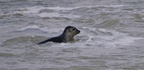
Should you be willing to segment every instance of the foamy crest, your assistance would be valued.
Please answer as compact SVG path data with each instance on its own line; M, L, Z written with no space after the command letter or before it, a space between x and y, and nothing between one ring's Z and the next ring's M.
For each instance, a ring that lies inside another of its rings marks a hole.
M37 14L42 10L46 9L56 11L68 11L73 9L75 8L71 8L57 7L48 7L38 6L34 6L34 7L20 8L19 11L21 11L23 13L31 13L36 14L37 12Z
M102 7L106 7L110 8L108 7L112 8L123 7L126 5L96 5L92 6L86 6L72 7L59 7L61 6L54 7L50 7L36 6L30 7L20 8L16 11L13 13L18 13L27 14L31 16L32 14L32 16L47 17L59 17L74 18L80 18L80 15L76 15L71 13L72 14L63 14L65 13L62 14L61 12L68 12L76 9L85 8L92 8L99 7L97 8ZM40 12L43 10L50 10L54 12L47 12L49 11L45 12Z
M38 25L29 25L24 27L23 26L20 30L19 28L18 31L24 31L28 29L33 30L33 29L36 30L40 30L44 32L48 32L49 29L46 27L41 27Z
M18 13L27 14L31 16L45 17L50 17L50 18L54 17L58 17L71 18L79 18L80 16L72 14L63 14L65 13L62 14L61 12L67 12L76 8L72 8L58 7L60 6L56 7L45 7L39 6L35 6L33 7L29 7L17 9L19 10L14 13ZM40 12L43 10L51 10L54 12Z
M29 26L21 27L23 28L16 30L19 31L31 30L35 29L33 30L41 30L43 32L50 33L54 33L61 32L62 29L63 31L63 28L55 29L49 29L49 27L45 26L33 25L27 25Z
M20 29L21 30L25 30L31 28L39 29L40 27L36 25L31 25L33 26L27 26Z
M143 38L137 37L132 37L127 34L118 32L114 30L99 29L93 28L87 28L92 32L96 32L96 33L101 35L97 35L93 34L89 35L89 39L85 42L88 44L92 46L96 46L97 45L105 47L111 47L124 46L133 45L136 40L139 40ZM110 33L112 34L107 34Z
M37 15L40 17L50 17L50 18L54 17L58 17L71 18L79 18L79 16L70 14L62 14L55 12L57 13L41 13Z

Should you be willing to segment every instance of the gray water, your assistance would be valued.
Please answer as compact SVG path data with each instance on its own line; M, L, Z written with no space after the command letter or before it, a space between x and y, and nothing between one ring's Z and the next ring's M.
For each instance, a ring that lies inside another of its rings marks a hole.
M0 0L0 70L144 70L144 11L144 0ZM76 27L82 32L75 37L76 42L70 43L55 43L51 42L41 45L37 45L36 43L45 39L56 36L61 34L65 27L70 25Z

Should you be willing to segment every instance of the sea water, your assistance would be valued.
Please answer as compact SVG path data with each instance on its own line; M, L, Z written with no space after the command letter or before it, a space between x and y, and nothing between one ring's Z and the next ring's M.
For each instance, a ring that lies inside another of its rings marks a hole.
M144 0L1 0L0 3L0 62L0 70L143 70L144 68L144 30ZM48 38L60 35L63 31L66 26L74 26L79 29L81 33L75 36L75 42L69 43L55 43L51 42L40 45L35 44Z

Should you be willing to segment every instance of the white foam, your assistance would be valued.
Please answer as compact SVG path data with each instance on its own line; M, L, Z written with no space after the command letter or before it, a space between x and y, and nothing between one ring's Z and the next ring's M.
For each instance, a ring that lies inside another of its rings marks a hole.
M30 25L32 26L27 26L20 29L21 30L25 30L30 28L34 28L38 29L41 28L37 25Z
M91 31L95 31L98 30L105 34L105 33L110 32L108 33L112 33L112 35L100 35L102 34L98 35L89 35L89 38L86 43L87 43L93 46L98 45L100 45L106 47L111 47L124 46L133 45L136 40L139 40L144 38L138 37L132 37L127 34L118 32L114 30L99 29L93 28L87 28ZM95 40L92 40L93 39Z
M41 13L37 15L40 17L52 17L50 18L55 17L59 17L72 18L79 18L80 16L69 14L60 14L56 12L52 13Z
M36 6L32 7L21 8L17 11L13 13L16 13L29 14L29 15L43 17L59 17L72 18L79 18L80 16L72 14L61 14L60 11L66 11L64 12L71 10L75 8L70 7L72 8L59 7L60 6L56 7L45 7L39 6ZM55 12L50 13L52 12L40 12L41 10L45 10L45 9L49 10L53 10Z
M23 27L20 29L17 30L19 31L23 31L29 29L38 29L45 32L48 32L48 28L46 27L41 27L37 25L31 25Z
M67 7L58 7L60 6L56 7L50 7L36 6L32 6L34 7L30 7L20 8L17 12L25 13L26 14L30 13L31 14L37 14L41 12L39 11L46 9L56 11L67 11L75 9L76 8L69 7L65 8Z
M97 7L111 7L115 8L127 6L125 5L94 5Z
M133 44L135 40L141 39L142 38L129 37L125 36L125 37L119 39L115 41L109 42L108 43L108 44L115 45L126 45Z
M36 29L49 33L54 33L61 32L62 29L63 31L63 28L55 29L50 29L46 26L42 26L42 27L38 25L27 25L29 26L21 27L23 28L16 30L19 31L23 31L29 29Z
M75 9L75 7L62 7L58 6L56 7L48 7L45 9L49 9L57 11L67 11Z
M122 7L126 5L95 5L93 6L85 6L71 7L62 7L58 6L54 7L50 7L36 6L31 7L19 8L17 11L13 12L13 14L18 13L27 14L31 16L47 17L59 17L74 18L80 18L80 15L75 15L71 13L72 14L62 14L59 12L68 12L75 9L83 8L87 8L100 7L114 7L112 8ZM40 12L43 10L51 10L54 12ZM110 12L112 12L111 10Z
M132 37L126 36L116 36L108 37L110 36L106 37L103 37L102 40L99 41L99 45L100 44L106 47L111 47L124 46L133 45L135 41L135 40L139 40L143 38ZM118 39L118 37L119 37L119 38Z
M46 9L56 11L69 11L80 8L87 8L100 7L111 7L115 8L119 7L123 7L126 5L96 5L92 6L86 6L72 7L62 7L58 6L54 7L47 7L39 6L27 7L23 8L19 8L17 12L21 13L19 12L23 13L27 14L25 13L29 14L27 13L33 14L37 14L42 10Z

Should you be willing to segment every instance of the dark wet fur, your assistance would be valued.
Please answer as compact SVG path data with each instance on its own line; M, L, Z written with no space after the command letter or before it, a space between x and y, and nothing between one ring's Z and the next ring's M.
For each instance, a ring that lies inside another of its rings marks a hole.
M37 44L43 44L47 42L56 42L60 43L63 42L63 37L59 36L58 37L54 37L40 42Z
M59 43L66 42L65 38L66 39L65 37L67 36L65 36L66 30L70 28L74 28L77 29L78 33L80 33L80 31L76 28L72 26L67 26L63 32L60 36L50 38L46 40L40 42L37 44L43 44L47 42L55 42Z

